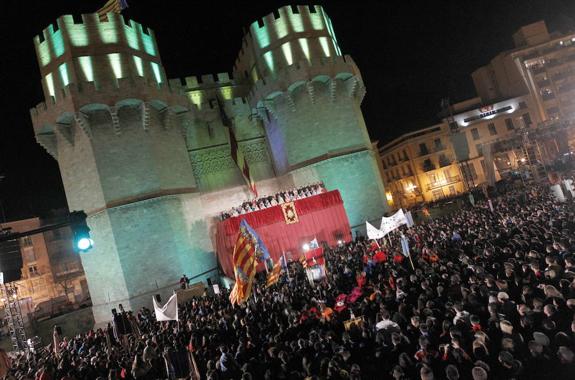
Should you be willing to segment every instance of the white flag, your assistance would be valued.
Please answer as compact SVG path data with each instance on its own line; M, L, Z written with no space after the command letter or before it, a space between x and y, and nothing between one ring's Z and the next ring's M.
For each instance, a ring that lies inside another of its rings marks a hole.
M163 307L159 306L154 296L153 299L153 304L157 322L158 321L163 321L178 320L178 311L177 294L173 294L167 302Z
M412 227L414 224L413 218L411 212L409 211L408 210L405 214L406 219L407 221L407 225L408 227Z
M367 235L369 239L379 239L384 237L384 233L380 230L375 227L368 222L366 220L366 225Z
M310 249L312 249L319 248L319 244L317 240L317 238L315 238L309 243Z

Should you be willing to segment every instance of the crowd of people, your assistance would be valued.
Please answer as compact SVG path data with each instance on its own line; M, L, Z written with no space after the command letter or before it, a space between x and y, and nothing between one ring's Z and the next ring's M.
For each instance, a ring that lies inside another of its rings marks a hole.
M236 207L235 207L228 211L224 212L220 215L221 220L225 220L229 218L264 209L285 203L305 198L322 193L327 191L323 183L314 184L289 190L279 192L274 195L260 197L251 201L247 201Z
M56 330L54 343L39 352L18 355L11 360L6 378L51 380L116 379L393 379L570 379L575 378L575 208L573 202L558 203L545 191L535 188L528 191L511 192L492 199L493 210L484 202L468 205L455 214L433 219L402 231L409 241L410 257L402 255L398 231L392 232L391 245L360 239L325 250L326 278L311 284L298 260L292 262L277 284L265 288L265 273L258 275L251 299L240 306L231 306L226 291L197 298L180 306L180 322L157 322L149 309L133 313L121 309L107 328L72 337Z

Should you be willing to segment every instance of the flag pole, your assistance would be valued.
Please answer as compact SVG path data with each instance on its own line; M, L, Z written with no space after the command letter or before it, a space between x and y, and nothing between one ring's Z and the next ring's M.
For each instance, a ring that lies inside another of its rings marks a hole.
M408 257L413 270L415 273L415 270L413 262L411 257L411 253L409 253Z
M284 262L286 272L288 280L292 281L291 280L289 273L289 269L286 257L285 256L285 251L282 251L282 254Z

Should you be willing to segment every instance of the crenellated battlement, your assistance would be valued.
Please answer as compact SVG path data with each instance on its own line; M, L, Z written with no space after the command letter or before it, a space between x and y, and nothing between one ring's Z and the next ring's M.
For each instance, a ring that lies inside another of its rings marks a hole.
M263 49L267 46L267 42L271 43L275 39L280 39L291 33L297 33L309 31L327 30L331 29L331 22L321 6L317 5L308 5L288 6L290 5L281 7L276 11L269 14L253 22L250 26L249 31L252 36L258 38L260 34L267 33L266 37L262 36L259 47ZM265 39L269 36L269 40Z
M307 61L308 60L300 61L274 74L259 80L252 86L248 97L252 107L257 107L257 103L265 99L270 95L281 93L288 92L299 84L309 83L319 78L339 79L344 80L354 77L362 87L363 85L360 72L352 58L348 55L327 58L323 58Z
M218 107L216 97L224 104L227 109L237 111L243 110L248 102L246 96L248 91L248 87L237 83L230 73L224 72L225 73L210 74L198 76L190 76L179 79L175 79L172 81L179 81L190 101L198 111L209 110L217 110Z
M126 45L130 48L152 57L159 57L155 36L152 30L132 20L127 20L122 16L111 12L106 20L100 21L98 14L84 14L79 17L71 15L64 15L58 18L55 24L48 25L42 32L33 39L41 69L64 54L76 52L80 54L89 48L93 52L94 46L119 45Z
M234 72L251 78L253 82L304 59L309 61L322 57L333 57L342 55L331 21L320 6L285 6L257 21L251 24L249 30L244 36L241 49L234 64Z
M146 101L157 101L188 110L192 107L185 95L184 89L178 81L165 82L158 84L143 77L130 78L121 78L112 82L89 82L71 83L61 89L56 97L50 97L30 110L33 121L40 119L55 120L60 114L68 112L75 113L87 105L96 104L111 106L124 99L137 98Z
M207 89L211 89L224 86L235 85L235 82L231 74L227 72L222 73L202 75L200 77L196 76L190 76L180 79L181 83L185 86L187 90Z

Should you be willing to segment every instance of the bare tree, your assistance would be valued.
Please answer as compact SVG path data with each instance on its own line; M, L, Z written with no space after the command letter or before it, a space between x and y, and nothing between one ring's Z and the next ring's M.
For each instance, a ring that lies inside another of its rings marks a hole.
M55 279L56 284L60 286L64 292L67 299L69 300L69 294L72 293L73 295L74 283L74 279L76 276L76 271L70 270L68 268L68 263L64 263L63 266L64 271L56 274Z

